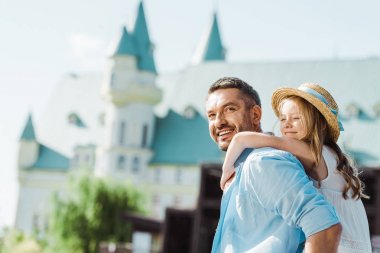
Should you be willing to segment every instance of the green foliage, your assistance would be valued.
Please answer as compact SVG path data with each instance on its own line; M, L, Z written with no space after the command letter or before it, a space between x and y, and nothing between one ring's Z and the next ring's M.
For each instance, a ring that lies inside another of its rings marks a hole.
M23 232L13 229L6 229L3 231L3 235L0 241L0 252L3 253L42 253L43 247L42 248L43 243L32 236L28 236L23 233Z
M131 241L131 226L122 220L123 214L127 211L137 213L143 213L143 195L129 184L120 184L113 181L109 181L86 175L80 177L72 182L68 196L60 197L56 194L53 199L53 208L49 228L49 235L47 252L52 252L57 253L61 252L82 253L94 253L98 251L99 244L103 241L122 242Z

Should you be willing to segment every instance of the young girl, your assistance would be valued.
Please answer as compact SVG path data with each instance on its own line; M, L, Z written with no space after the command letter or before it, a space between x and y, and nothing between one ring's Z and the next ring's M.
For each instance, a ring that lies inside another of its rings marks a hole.
M323 88L317 84L306 83L297 88L279 88L272 94L272 106L276 115L280 121L280 128L283 138L254 132L241 132L236 134L230 143L223 166L223 174L221 180L221 187L224 191L234 173L234 163L245 148L271 147L287 151L295 155L301 162L316 187L335 208L340 218L343 229L338 252L367 252L371 252L371 247L368 223L364 207L360 198L365 197L361 181L358 177L357 169L352 166L337 144L338 137L343 128L338 118L338 107L332 96Z

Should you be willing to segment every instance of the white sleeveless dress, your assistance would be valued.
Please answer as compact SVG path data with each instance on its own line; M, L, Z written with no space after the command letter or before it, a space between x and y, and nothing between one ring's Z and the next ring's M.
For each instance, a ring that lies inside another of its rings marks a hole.
M338 249L338 253L371 253L371 247L368 222L365 210L362 201L350 198L344 199L342 195L345 183L343 176L337 171L337 159L335 154L329 147L323 146L322 155L325 161L328 171L328 176L323 180L321 182L320 188L318 188L318 182L313 180L315 186L335 208L340 219L342 227L342 231L341 240Z

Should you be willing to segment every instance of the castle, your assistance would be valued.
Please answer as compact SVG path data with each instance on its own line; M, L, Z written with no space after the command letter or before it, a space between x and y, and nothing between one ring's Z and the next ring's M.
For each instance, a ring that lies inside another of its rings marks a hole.
M148 195L150 216L163 219L165 207L192 208L196 203L200 176L199 169L201 163L219 163L223 161L223 154L211 140L208 133L207 121L204 115L204 104L208 87L221 76L236 76L250 83L261 94L263 109L262 127L266 131L276 131L276 120L270 106L271 92L281 86L297 86L304 82L316 82L330 90L340 106L340 116L345 129L340 138L339 142L343 149L351 155L358 164L372 168L380 164L380 108L380 85L380 59L298 61L294 62L272 62L230 63L225 60L225 51L219 29L217 15L214 14L209 32L199 45L192 65L175 73L160 75L156 70L152 45L142 3L140 3L134 28L129 30L124 26L109 58L109 64L104 73L92 74L70 74L64 77L51 98L45 114L41 121L34 123L32 115L28 116L19 144L18 169L19 191L15 226L27 232L46 228L49 209L49 199L53 192L65 192L69 173L85 168L100 177L107 177L132 182Z

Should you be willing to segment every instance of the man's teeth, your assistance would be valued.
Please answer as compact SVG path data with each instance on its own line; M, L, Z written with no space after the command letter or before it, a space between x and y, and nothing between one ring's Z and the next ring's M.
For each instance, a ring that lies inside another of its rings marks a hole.
M219 133L219 136L223 136L223 135L233 132L230 130L226 130L228 131L223 131Z

